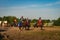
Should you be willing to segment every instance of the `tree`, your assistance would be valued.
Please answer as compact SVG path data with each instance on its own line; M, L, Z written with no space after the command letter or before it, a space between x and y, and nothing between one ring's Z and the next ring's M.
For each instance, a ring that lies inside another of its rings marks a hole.
M31 22L33 23L37 22L37 19L33 19Z
M60 26L60 19L59 17L56 21L55 19L53 25L58 26Z
M8 23L12 24L15 18L18 22L18 18L17 18L14 16L5 16L1 19L4 21L8 21Z
M49 18L48 20L42 20L44 24L45 23L49 23L50 22Z
M2 21L2 17L0 17L0 21Z

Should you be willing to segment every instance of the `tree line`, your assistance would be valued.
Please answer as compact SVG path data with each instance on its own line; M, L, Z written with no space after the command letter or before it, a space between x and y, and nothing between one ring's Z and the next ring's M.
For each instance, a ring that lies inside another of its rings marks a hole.
M0 17L0 21L8 21L9 25L10 23L11 25L15 18L16 19L18 23L20 20L21 19L14 16L2 16L4 17ZM53 25L58 26L60 26L60 18L56 19L58 20L52 20L53 24ZM48 19L47 19L42 21L44 22L42 23L48 23L52 21ZM30 18L31 22L32 23L38 22L36 21L39 19L33 19L31 20Z

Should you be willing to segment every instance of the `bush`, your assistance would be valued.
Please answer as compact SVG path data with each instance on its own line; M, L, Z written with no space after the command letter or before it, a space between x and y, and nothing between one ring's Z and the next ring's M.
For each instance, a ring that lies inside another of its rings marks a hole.
M60 18L57 18L59 19L55 20L53 25L58 26L60 26Z

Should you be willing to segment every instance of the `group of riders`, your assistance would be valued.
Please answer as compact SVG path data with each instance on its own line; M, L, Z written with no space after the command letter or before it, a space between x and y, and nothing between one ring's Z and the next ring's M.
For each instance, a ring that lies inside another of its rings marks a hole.
M26 30L29 30L31 25L30 26L30 22L31 22L28 18L24 19L23 16L19 19L21 20L17 23L17 20L14 20L13 25L14 26L18 26L21 31L24 27ZM34 23L34 27L41 27L41 31L43 28L43 23L41 17L40 17L36 23L35 25Z

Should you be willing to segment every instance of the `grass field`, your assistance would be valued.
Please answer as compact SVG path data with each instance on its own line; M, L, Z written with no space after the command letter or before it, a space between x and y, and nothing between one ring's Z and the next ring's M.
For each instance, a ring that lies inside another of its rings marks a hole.
M20 31L18 27L12 27L7 31L3 33L6 33L7 36L8 34L8 38L4 38L3 40L60 40L60 27L44 27L44 30L40 30L40 28L30 28L30 30L24 30Z

